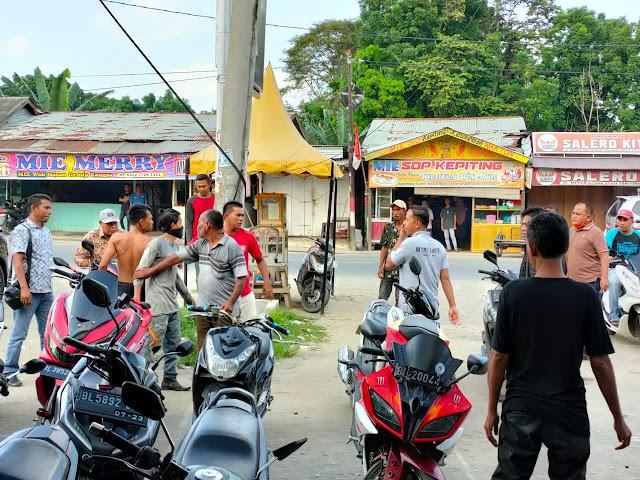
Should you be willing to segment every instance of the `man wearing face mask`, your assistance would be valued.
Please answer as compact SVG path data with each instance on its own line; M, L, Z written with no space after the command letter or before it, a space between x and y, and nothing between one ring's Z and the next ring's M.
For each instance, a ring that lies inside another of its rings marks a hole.
M143 281L138 279L134 279L134 299L140 301L143 282L145 287L145 299L151 305L150 312L152 316L152 321L149 327L149 333L141 354L151 361L153 356L150 350L161 346L165 353L175 350L181 339L179 306L176 300L176 293L180 294L187 304L194 305L194 300L187 289L178 273L178 266L174 265L166 270L159 272ZM182 238L184 231L180 215L176 210L168 209L161 214L158 225L162 235L152 240L145 249L139 264L137 268L146 268L157 265L162 260L174 254L178 251L177 239ZM169 390L184 391L191 388L182 386L177 380L177 356L170 356L165 359L162 389Z

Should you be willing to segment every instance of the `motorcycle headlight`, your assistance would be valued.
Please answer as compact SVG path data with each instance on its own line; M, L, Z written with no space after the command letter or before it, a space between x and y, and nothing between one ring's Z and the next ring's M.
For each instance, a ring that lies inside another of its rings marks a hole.
M317 255L312 254L310 257L310 262L313 269L318 272L324 272L324 268L323 257L322 259Z
M399 418L393 409L382 397L372 390L370 388L370 394L373 410L376 417L386 425L396 432L401 434L401 426Z
M219 356L215 350L212 337L207 335L206 342L206 361L209 372L218 380L227 380L237 375L240 370L256 349L256 345L253 344L248 347L236 357L226 359Z
M464 412L455 414L435 419L426 424L420 431L417 436L419 438L438 438L447 436L459 421Z

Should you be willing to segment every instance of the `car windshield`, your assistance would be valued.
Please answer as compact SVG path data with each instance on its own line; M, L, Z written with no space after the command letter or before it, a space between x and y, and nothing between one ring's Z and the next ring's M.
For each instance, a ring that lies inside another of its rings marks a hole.
M70 312L69 325L69 335L73 338L80 339L84 338L89 331L94 330L101 325L112 320L110 315L106 308L99 307L92 304L86 296L83 290L82 281L76 290L75 290ZM91 278L104 284L109 290L112 301L111 307L114 314L117 318L119 311L113 307L118 297L118 290L117 277L109 272L99 271L92 271L87 274L85 278Z

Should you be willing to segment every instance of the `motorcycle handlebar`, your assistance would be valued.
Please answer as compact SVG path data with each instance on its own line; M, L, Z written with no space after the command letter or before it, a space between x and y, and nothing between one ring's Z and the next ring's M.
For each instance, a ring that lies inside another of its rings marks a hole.
M410 290L405 288L401 286L397 283L394 283L394 287L401 291L402 292L406 294L410 294L411 292Z
M270 320L265 319L266 324L271 328L283 334L288 336L290 333L290 331L284 327Z
M77 349L88 353L94 355L99 355L105 353L107 350L107 348L102 346L96 345L91 345L69 337L66 337L63 339L64 343Z
M133 443L111 430L96 422L94 422L89 426L89 431L96 436L104 440L104 441L117 448L127 455L133 458L137 458L140 453L141 453L142 449Z
M81 274L77 273L73 273L57 268L53 268L52 271L57 274L65 277L71 280L79 280Z
M485 274L490 276L494 273L489 271L483 270L478 270L478 273Z
M207 306L201 307L192 305L188 305L187 308L188 311L199 313L208 313L212 311L211 307Z

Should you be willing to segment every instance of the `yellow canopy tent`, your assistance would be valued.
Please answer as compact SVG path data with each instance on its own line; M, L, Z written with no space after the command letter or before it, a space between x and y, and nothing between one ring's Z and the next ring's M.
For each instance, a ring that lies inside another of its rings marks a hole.
M299 133L290 119L281 97L270 62L265 73L262 97L253 101L251 117L249 145L249 156L247 170L249 174L261 173L281 175L312 176L330 179L333 161L310 146ZM213 145L190 157L190 175L196 175L202 173L208 174L215 171L217 148ZM341 170L336 165L334 169L334 177L342 177Z

